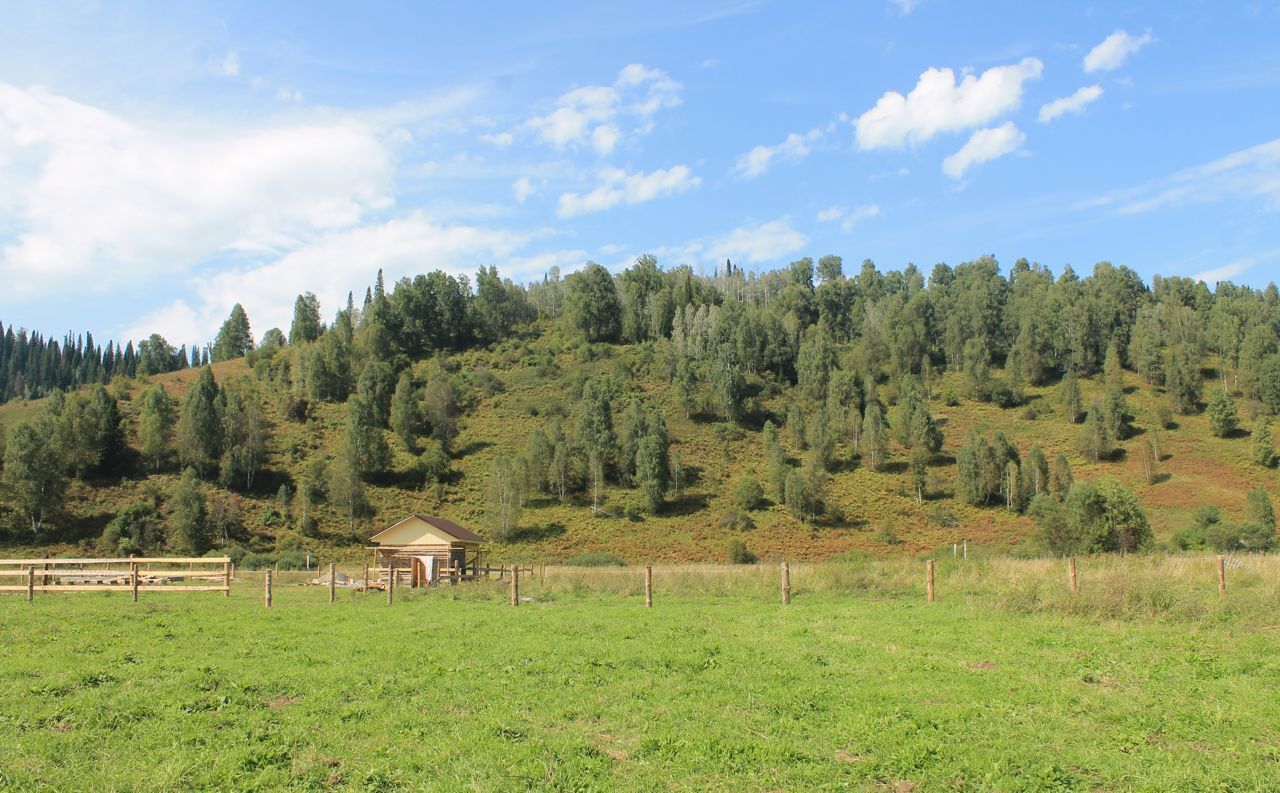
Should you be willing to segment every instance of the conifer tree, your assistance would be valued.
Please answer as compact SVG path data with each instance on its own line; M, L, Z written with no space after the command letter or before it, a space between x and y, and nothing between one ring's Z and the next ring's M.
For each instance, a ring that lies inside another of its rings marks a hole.
M233 307L228 318L221 327L213 345L212 360L215 362L242 357L254 348L254 342L248 318L241 304L236 303Z
M177 443L179 458L183 466L194 468L198 476L206 476L212 471L221 453L222 428L218 410L218 388L210 368L204 366L184 398L177 428Z
M1274 466L1276 461L1276 453L1272 433L1272 423L1270 417L1261 417L1256 421L1252 437L1252 458L1256 464L1265 468L1270 468Z
M391 429L400 439L408 451L413 452L416 448L416 438L421 428L421 418L413 384L409 374L406 370L400 374L391 400L389 421Z
M635 478L636 484L643 494L650 512L656 514L661 508L665 494L669 486L670 469L666 442L654 432L642 439L637 450L635 458Z
M1215 389L1209 401L1207 411L1212 434L1218 437L1230 437L1238 427L1238 414L1235 399L1224 389L1220 387Z
M296 345L313 341L320 337L322 330L320 315L320 308L318 298L311 291L297 297L294 306L293 318L289 334L289 345Z

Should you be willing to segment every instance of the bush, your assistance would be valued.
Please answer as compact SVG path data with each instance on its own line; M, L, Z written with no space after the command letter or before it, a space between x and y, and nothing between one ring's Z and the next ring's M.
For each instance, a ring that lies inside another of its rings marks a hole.
M1155 412L1157 422L1163 429L1173 429L1176 425L1171 407L1165 403L1160 403L1156 408Z
M998 406L1006 409L1016 406L1017 402L1017 396L1009 385L1002 379L997 379L992 382L990 397L992 402Z
M943 392L942 396L944 404L949 407L957 407L960 403L960 399L956 391L951 387L947 387Z
M734 504L739 510L747 511L756 510L764 499L764 492L760 483L754 477L744 477L736 486L733 496Z
M1209 546L1219 551L1244 551L1263 552L1272 548L1275 542L1274 530L1255 524L1232 524L1221 522L1212 525L1207 532L1206 541Z
M722 513L720 518L718 524L721 529L732 530L746 530L755 528L755 524L746 512L735 508L731 508Z
M726 555L728 563L733 564L755 564L758 560L757 556L749 550L743 541L735 539L729 542Z
M627 565L623 559L613 554L605 552L585 552L569 558L564 561L564 565L583 567L621 567Z

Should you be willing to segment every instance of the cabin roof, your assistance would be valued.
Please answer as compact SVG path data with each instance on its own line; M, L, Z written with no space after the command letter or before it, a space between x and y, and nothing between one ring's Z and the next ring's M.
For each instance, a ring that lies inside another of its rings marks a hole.
M420 514L415 513L407 516L371 537L371 541L378 542L383 537L407 521L415 519L420 520L461 542L470 543L480 543L485 541L483 537L462 527L454 522L440 517Z

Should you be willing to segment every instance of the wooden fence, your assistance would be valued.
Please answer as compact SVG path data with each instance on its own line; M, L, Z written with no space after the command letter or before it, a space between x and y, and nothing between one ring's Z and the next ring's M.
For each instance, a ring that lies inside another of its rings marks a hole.
M229 597L233 565L228 557L143 557L137 558L37 559L0 559L0 591L26 592L29 601L36 592L72 592L111 591L130 592L136 602L139 592L221 592Z

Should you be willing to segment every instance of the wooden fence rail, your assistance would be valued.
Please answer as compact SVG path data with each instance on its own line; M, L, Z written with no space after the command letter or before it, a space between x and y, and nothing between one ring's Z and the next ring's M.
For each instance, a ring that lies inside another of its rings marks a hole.
M0 591L25 591L30 601L35 592L70 592L117 591L130 593L136 602L139 592L192 592L217 591L229 596L232 566L229 557L137 557L133 558L84 558L0 559ZM21 583L4 583L6 579L18 579Z

